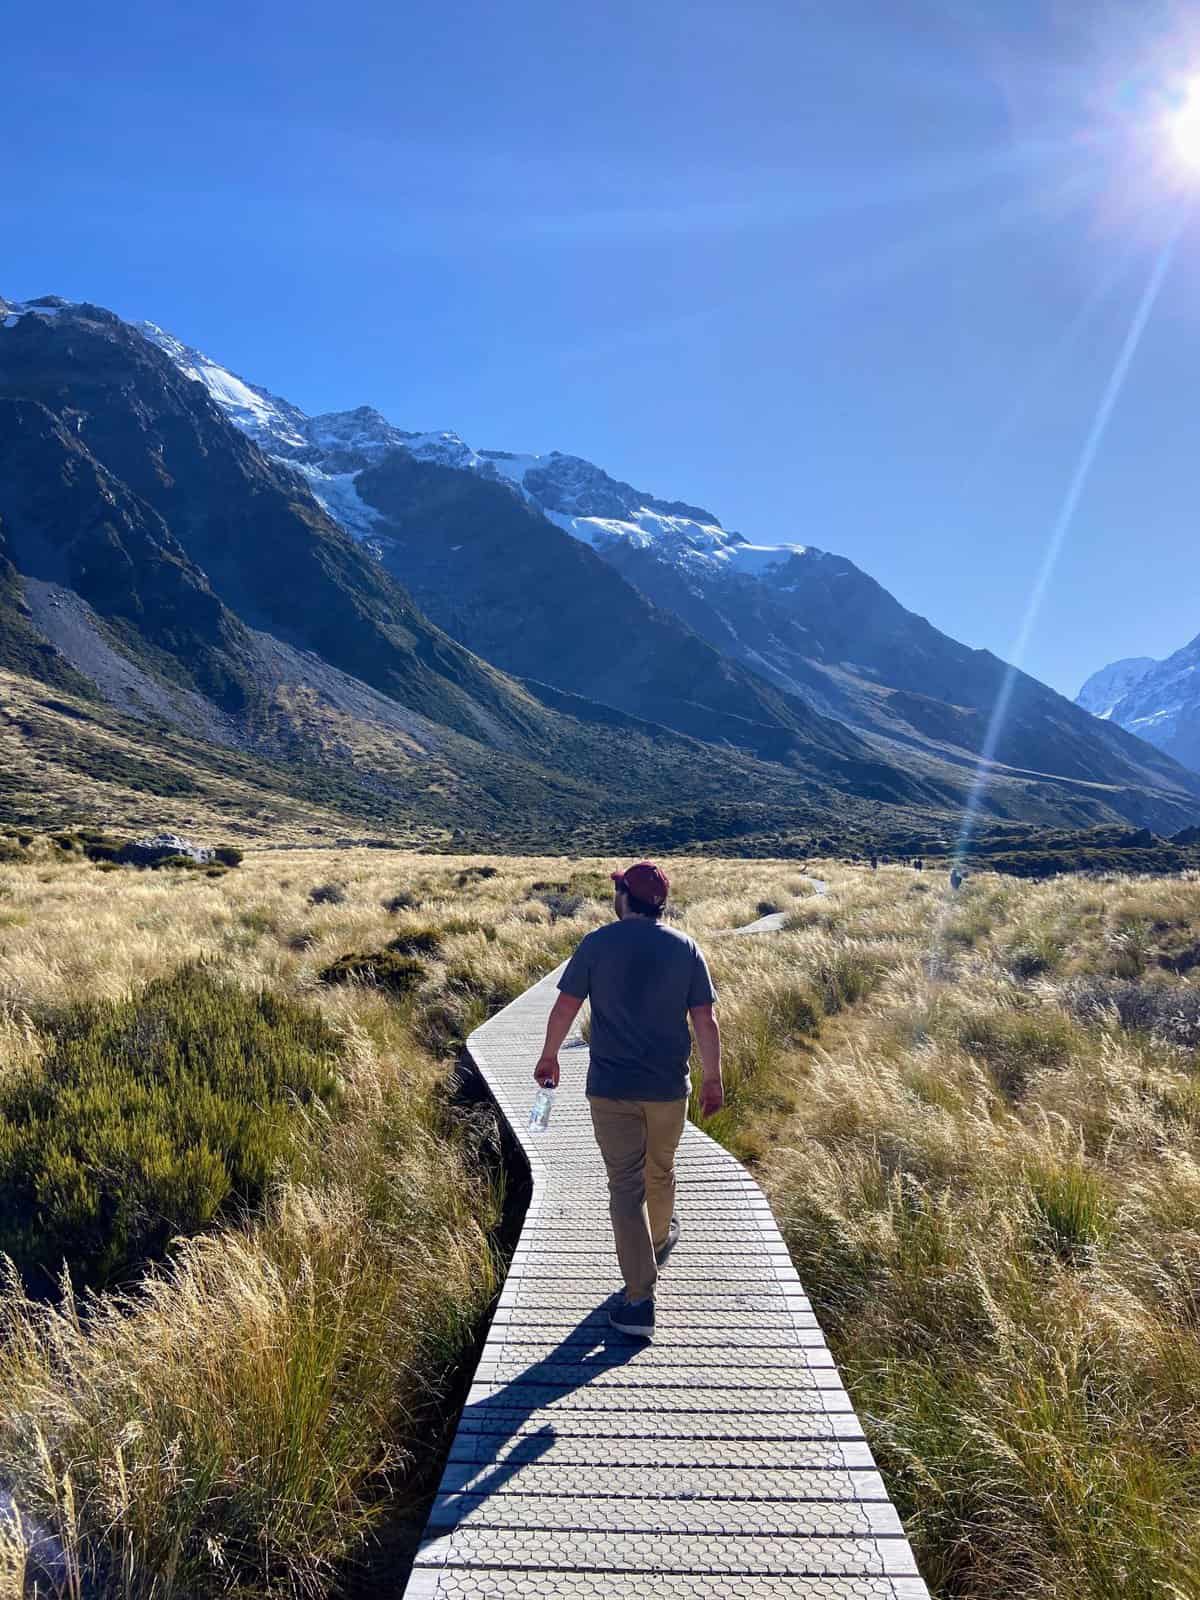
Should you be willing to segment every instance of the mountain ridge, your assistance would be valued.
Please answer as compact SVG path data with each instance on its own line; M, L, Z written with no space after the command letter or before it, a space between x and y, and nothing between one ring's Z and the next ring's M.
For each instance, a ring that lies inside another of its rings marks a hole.
M1162 660L1146 657L1128 658L1112 663L1088 677L1075 702L1102 719L1117 724L1193 770L1200 771L1200 635Z
M371 406L311 418L263 388L256 435L292 460L333 514L389 563L389 538L393 571L419 589L422 606L456 637L469 637L489 592L481 587L470 613L448 565L410 536L415 506L381 494L382 464L398 455L507 486L556 526L599 555L654 607L782 693L866 737L876 759L924 773L973 769L986 748L999 768L1020 777L1172 790L1185 808L1200 798L1194 778L1117 726L1101 727L1072 702L986 651L963 646L906 608L849 560L807 544L760 545L723 526L714 514L687 502L645 494L583 459L555 451L541 457L500 450L475 450L453 432L421 433L397 428ZM195 374L225 370L173 341ZM1154 812L1135 799L1121 813L1141 825ZM486 641L511 670L531 670L503 654L513 641ZM605 698L602 686L577 679L566 687ZM993 708L1004 699L1008 713L998 730L991 727ZM510 555L527 563L530 545L515 540ZM544 664L533 663L534 675L549 677Z
M798 706L785 769L580 698L569 703L557 687L506 674L431 624L387 569L322 510L300 477L268 460L205 391L132 327L101 308L49 301L32 309L0 307L0 405L3 409L0 484L0 647L20 672L129 714L298 768L314 763L337 774L338 793L398 819L414 816L459 837L493 835L538 845L629 827L648 812L668 820L679 804L711 804L732 793L755 793L767 831L843 815L862 831L872 812L852 793L866 750L855 736ZM934 805L941 797L904 772L890 772L889 799ZM104 761L147 773L145 760L119 761L110 749ZM76 716L76 744L99 748Z
M961 658L986 659L993 678L1004 665L946 640L843 560L803 546L757 547L688 502L644 495L579 457L472 451L457 435L398 430L370 406L312 417L155 329L138 328L100 308L52 299L0 307L0 398L40 419L40 446L59 466L22 466L0 492L0 519L15 527L17 566L25 565L25 616L51 632L68 667L92 666L111 690L131 652L139 659L146 696L198 728L212 710L212 737L233 737L286 760L347 758L360 784L426 794L386 742L408 737L428 764L439 741L477 785L492 762L496 795L528 794L534 811L564 819L572 806L692 810L738 792L775 817L811 815L822 803L864 822L876 805L946 816L964 805L977 766L960 726L980 711L950 702L950 680L923 695L919 660L908 683L871 683L877 718L830 717L811 703L845 670L843 642L862 645L863 613L828 615L801 694L704 636L676 594L655 595L655 584L683 585L706 613L717 613L710 584L724 573L729 594L760 595L762 574L822 571L833 590L853 576L902 631L918 626ZM1062 771L1048 759L988 773L984 814L1081 826L1122 819L1173 829L1200 815L1200 785L1165 762L1101 761L1087 744ZM103 507L106 547L133 584L125 598L91 594L80 572L39 566L29 553L27 521L66 526L71 492ZM140 592L160 569L180 585L183 638ZM1058 742L1037 702L1026 757ZM911 738L889 706L940 728ZM58 504L24 505L33 481L53 486ZM635 583L619 569L624 559L652 564ZM424 722L400 728L394 706ZM387 774L369 770L366 748Z

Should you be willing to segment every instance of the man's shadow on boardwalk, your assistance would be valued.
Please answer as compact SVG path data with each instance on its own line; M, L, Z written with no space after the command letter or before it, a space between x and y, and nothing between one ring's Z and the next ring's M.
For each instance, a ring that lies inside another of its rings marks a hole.
M558 1437L553 1421L541 1419L541 1425L526 1434L521 1430L551 1402L587 1386L597 1375L619 1369L646 1349L645 1343L617 1332L608 1325L607 1312L617 1295L601 1299L548 1353L524 1367L487 1396L464 1407L458 1432L479 1439L479 1459L455 1461L463 1484L442 1491L446 1501L481 1501L502 1489L518 1471L545 1456ZM505 1353L505 1365L520 1361L519 1346L512 1346L512 1354ZM536 1338L536 1324L531 1320L521 1326Z
M551 1401L587 1386L598 1374L619 1369L647 1348L644 1342L621 1334L608 1324L608 1310L620 1297L620 1290L598 1300L547 1354L521 1368L485 1398L466 1405L459 1419L455 1445L466 1436L478 1440L477 1455L469 1459L453 1450L438 1498L449 1506L469 1500L473 1503L498 1492L522 1469L546 1455L558 1436L553 1422L544 1419L528 1434L521 1431ZM510 1241L514 1245L523 1229L529 1193L529 1169L511 1130L501 1121L499 1154L509 1172L515 1164L523 1177L509 1187ZM491 1095L468 1054L463 1053L456 1085L455 1103L491 1102ZM520 1326L528 1339L538 1340L537 1311L525 1311ZM521 1345L513 1344L504 1354L505 1365L519 1364ZM576 1034L565 1042L564 1049L587 1050L587 1042ZM493 1324L491 1337L500 1332Z

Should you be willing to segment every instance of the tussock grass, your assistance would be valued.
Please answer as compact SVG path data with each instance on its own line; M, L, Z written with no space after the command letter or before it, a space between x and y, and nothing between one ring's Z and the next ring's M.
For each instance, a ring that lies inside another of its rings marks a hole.
M784 972L804 973L818 995L827 942L863 985L831 986L819 1037L756 1045L753 1094L733 1099L720 1136L759 1166L800 1272L823 1321L934 1593L974 1600L1070 1595L1088 1600L1196 1595L1200 1561L1200 1316L1200 1037L1189 953L1200 935L1200 878L1067 880L1037 884L972 877L956 897L891 868L874 874L832 867L828 900L798 907L788 920L795 932L738 969L725 969L726 1015L754 1017Z
M673 860L675 916L707 949L721 995L729 1105L709 1128L759 1171L935 1593L947 1600L1178 1600L1195 1595L1200 1552L1200 1062L1192 1028L1200 878L1015 881L974 874L955 897L931 875L817 864L830 894L814 898L795 863ZM498 1203L465 1128L445 1114L445 1072L466 1032L568 954L583 933L609 917L609 860L427 857L320 851L249 855L225 880L142 874L118 885L78 863L0 865L0 1089L47 1058L44 1019L68 1000L116 1002L199 959L250 996L266 989L314 1009L339 1042L343 1088L328 1112L297 1110L305 1133L255 1216L199 1234L124 1298L33 1303L11 1288L0 1338L0 1483L20 1506L22 1534L1 1519L0 1560L123 1596L327 1595L377 1519L411 1503L445 1417L447 1387L496 1280L486 1236ZM321 983L339 957L388 950L423 970L399 996L369 982ZM784 933L718 940L716 931L754 920L765 903L785 912Z

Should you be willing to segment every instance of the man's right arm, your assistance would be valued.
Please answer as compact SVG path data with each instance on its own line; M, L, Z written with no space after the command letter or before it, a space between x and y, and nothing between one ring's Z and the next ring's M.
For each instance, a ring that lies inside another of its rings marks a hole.
M560 1073L558 1054L573 1022L590 990L590 935L585 935L561 975L557 985L559 992L547 1022L546 1034L542 1052L534 1069L535 1080L542 1086L558 1087Z
M724 1095L721 1064L721 1041L719 1027L713 1003L691 1007L689 1013L702 1063L702 1078L700 1096L700 1107L704 1116L711 1116L724 1105Z

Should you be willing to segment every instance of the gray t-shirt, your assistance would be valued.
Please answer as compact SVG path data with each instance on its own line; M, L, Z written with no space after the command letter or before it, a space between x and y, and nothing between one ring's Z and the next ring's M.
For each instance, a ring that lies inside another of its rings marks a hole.
M590 1065L586 1087L589 1097L667 1101L686 1097L689 1091L688 1066L691 1042L687 1018L689 1008L714 1003L716 996L704 957L691 937L650 919L626 918L585 935L556 985L562 993L591 1001Z

